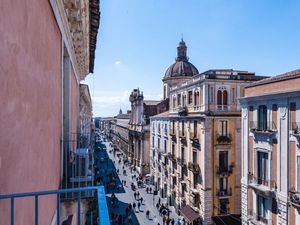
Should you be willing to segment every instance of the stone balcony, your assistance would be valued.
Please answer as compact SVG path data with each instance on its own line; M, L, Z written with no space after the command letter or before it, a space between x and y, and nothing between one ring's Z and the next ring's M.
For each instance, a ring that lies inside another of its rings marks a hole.
M252 174L248 174L248 186L254 190L255 192L271 197L273 192L275 192L277 189L277 185L275 181L273 180L261 178L257 177Z
M289 198L291 203L293 207L297 209L298 212L300 212L300 192L296 191L295 190L294 188L290 190L289 193Z
M194 173L195 174L201 173L200 172L200 167L198 163L189 162L188 165L188 169Z

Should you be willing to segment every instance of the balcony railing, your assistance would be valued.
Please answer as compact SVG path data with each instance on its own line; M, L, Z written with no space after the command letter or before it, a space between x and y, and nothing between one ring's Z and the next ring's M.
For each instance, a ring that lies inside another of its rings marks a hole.
M219 175L226 176L230 176L233 172L234 167L235 167L234 163L232 163L227 167L217 167L216 171L217 175L218 175L221 176Z
M217 134L217 143L220 144L230 144L231 140L231 138L230 134Z
M183 135L181 135L180 138L180 140L183 145L187 145L187 141L185 136Z
M272 133L276 131L277 129L277 128L274 122L272 121L250 121L249 127L250 125L250 130L253 132L263 132Z
M183 167L186 167L186 163L185 159L183 159L179 157L177 157L177 163Z
M295 191L294 187L293 189L291 189L289 193L289 197L290 201L295 208L297 208L298 211L300 211L300 192Z
M249 220L254 222L256 224L269 224L270 220L270 219L267 218L262 215L260 215L256 213L255 213L253 209L249 209L251 210L248 210L248 216Z
M300 122L293 122L292 125L291 130L292 128L292 133L295 135L300 135Z
M169 151L168 156L169 160L174 161L176 161L176 159L175 155L170 152Z
M277 189L277 183L273 180L268 179L259 177L255 177L253 174L249 173L248 176L248 182L249 186L253 188L253 189L257 189L257 190L265 192L266 195L270 195L272 191L276 191Z
M184 106L185 107L179 107L178 110L178 115L181 116L187 116L188 114L188 108Z
M217 196L220 197L227 197L232 196L232 188L228 188L230 189L222 190L217 189Z
M10 224L14 225L16 220L15 215L18 215L18 210L21 209L16 207L18 199L25 199L29 202L33 201L34 205L35 225L39 225L40 210L43 202L44 202L44 196L52 196L56 197L56 212L57 210L56 219L56 224L59 225L61 224L62 204L64 201L62 198L63 195L74 194L77 196L77 225L83 224L83 221L87 218L82 218L84 216L81 211L81 193L89 191L89 192L93 192L97 202L97 211L96 215L91 215L92 219L87 223L88 220L85 221L85 224L89 224L91 225L98 224L98 222L102 225L109 225L110 223L106 199L105 191L103 186L94 186L96 187L91 187L68 189L63 189L46 191L34 192L20 193L4 195L0 195L0 201L7 202L7 200L10 200ZM100 218L97 223L97 217ZM52 223L50 220L48 224ZM31 214L27 216L31 217Z
M200 167L198 163L189 162L188 165L188 169L194 173L197 174L200 172Z
M228 111L228 105L217 105L217 110L220 111Z

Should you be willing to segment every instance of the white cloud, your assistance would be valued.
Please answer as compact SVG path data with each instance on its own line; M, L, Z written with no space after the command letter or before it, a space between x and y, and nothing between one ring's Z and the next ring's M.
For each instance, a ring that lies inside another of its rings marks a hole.
M114 65L115 64L116 65L120 65L121 63L121 61L115 61Z

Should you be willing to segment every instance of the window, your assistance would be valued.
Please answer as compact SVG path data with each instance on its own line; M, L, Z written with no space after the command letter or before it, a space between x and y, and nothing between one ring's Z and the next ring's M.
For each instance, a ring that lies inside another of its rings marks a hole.
M210 87L210 92L209 97L210 95L210 101L209 99L210 103L213 103L214 101L214 87Z
M185 132L184 131L185 126L184 128L184 121L182 121L182 127L181 125L182 131L181 129L182 133L182 135L183 137Z
M166 136L167 134L167 124L165 124L164 128L164 132Z
M267 130L267 107L264 105L260 105L258 109L258 129L261 130Z
M218 110L227 110L228 100L228 92L225 90L218 90L217 93L217 104Z
M193 159L192 157L193 163L197 163L197 150L193 150Z
M259 195L257 195L257 219L258 221L262 221L264 222L267 216L267 199Z
M228 199L221 199L219 205L221 206L219 208L220 214L227 214L228 212L227 206L229 202L228 203Z
M199 91L195 91L197 92L194 92L194 104L195 106L199 106Z
M164 151L166 154L167 150L167 142L168 141L164 140Z
M189 91L188 94L188 104L192 104L193 100L193 91Z
M197 122L195 119L193 128L194 130L194 137L197 137Z
M184 146L182 146L181 149L181 158L184 162L185 157L184 154Z
M173 108L177 107L176 106L176 97L174 96L172 97L173 103Z
M220 120L219 122L218 133L219 131L219 136L227 137L228 135L228 121L226 120Z
M259 152L258 150L257 155L257 180L258 184L267 185L268 185L268 153L264 152Z
M183 95L183 97L182 104L184 108L186 105L186 95Z
M193 173L193 182L195 190L197 187L197 185L199 181L198 182L199 178L198 180L198 174Z
M154 136L152 136L152 144L153 148L155 143L154 142Z
M161 132L160 123L158 123L158 134L162 133Z
M172 154L175 155L175 145L176 144L172 143Z
M228 170L228 152L226 151L220 151L219 154L219 168L220 172L227 172Z
M236 102L235 101L235 88L232 88L232 103Z
M177 97L177 106L181 106L181 94L178 94Z
M219 178L219 187L221 193L222 191L225 195L225 191L227 194L228 186L228 178L226 177L221 177L223 178Z

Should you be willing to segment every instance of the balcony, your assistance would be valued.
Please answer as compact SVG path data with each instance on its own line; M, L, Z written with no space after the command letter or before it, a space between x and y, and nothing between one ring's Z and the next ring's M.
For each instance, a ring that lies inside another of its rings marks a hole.
M292 134L297 137L300 137L300 122L293 122L292 124L291 131L292 129Z
M176 136L176 133L174 128L171 128L170 131L170 136Z
M217 167L216 172L217 175L220 176L230 176L233 172L233 168L235 167L234 163L232 163L227 167Z
M290 190L289 194L289 198L291 203L298 211L299 213L300 211L300 192L295 191L294 187L293 189Z
M228 188L230 189L222 190L217 189L217 196L220 198L226 198L232 196L232 188Z
M217 134L217 138L216 141L217 139L217 144L229 144L231 143L231 139L230 134Z
M192 142L192 146L195 148L200 149L200 146L199 139L195 133L191 132L190 135L190 139Z
M256 213L255 213L253 209L249 209L251 210L248 210L248 219L251 224L259 225L260 224L270 224L271 222L271 220L263 216Z
M254 133L269 133L271 134L277 131L277 128L274 122L270 121L250 121L249 128L250 126L250 131Z
M175 154L173 154L169 152L168 155L169 160L174 161L172 162L176 161L176 159Z
M188 169L194 173L197 174L201 173L200 172L200 165L199 167L198 163L189 162L188 165Z
M185 167L187 166L186 163L185 159L183 159L179 157L177 157L177 162L180 166Z
M184 106L185 107L179 107L178 110L178 115L181 116L187 116L188 114L188 108Z
M273 192L277 190L277 185L275 181L273 180L266 179L258 177L256 177L252 174L248 174L248 186L253 189L257 192L263 194L267 196L271 196Z
M105 225L109 225L110 223L104 187L100 186L94 186L96 187L91 187L68 189L64 189L45 191L36 192L20 193L4 195L0 195L0 199L1 205L6 206L10 208L10 215L7 215L6 218L10 218L10 223L11 225L15 224L16 220L15 215L20 215L18 211L21 208L16 207L18 200L22 199L28 201L29 204L33 203L34 207L34 212L32 212L35 216L35 225L39 225L39 218L44 211L45 205L45 195L49 198L54 197L56 200L56 209L57 213L56 220L56 224L61 224L65 221L61 221L63 217L66 217L64 208L68 207L69 209L72 204L76 205L75 219L77 222L77 224L84 224L89 225L98 224L97 217L99 217L99 223ZM88 206L89 213L82 213L81 207L83 207L81 192L92 192L94 197L89 199L90 203L94 202L97 203L97 206ZM76 201L66 201L61 197L70 194L76 196ZM68 222L72 222L74 225L76 221L72 221L73 218L71 216L71 221L67 220ZM26 215L25 213L25 217L22 217L22 219L26 219ZM30 215L27 216L31 218L31 212ZM50 224L51 220L47 223Z
M180 140L182 144L186 146L187 145L187 141L185 136L184 135L183 133L180 137Z

